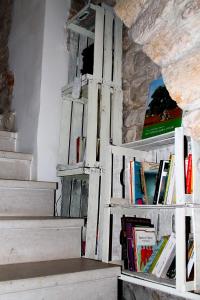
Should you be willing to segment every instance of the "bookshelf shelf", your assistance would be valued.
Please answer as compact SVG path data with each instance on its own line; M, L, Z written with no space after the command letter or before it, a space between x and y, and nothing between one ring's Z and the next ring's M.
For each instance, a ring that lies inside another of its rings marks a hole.
M170 287L175 288L176 284L176 280L174 279L158 278L155 276L151 274L139 272L133 272L126 270L122 270L122 274L125 275L130 276L134 278L138 278L139 279L148 281L153 283Z
M143 150L147 151L155 149L162 146L162 147L166 147L168 145L174 144L175 140L175 131L167 133L161 135L149 138L142 140L136 141L129 143L123 144L120 146L127 148L138 150Z
M129 199L117 198L111 198L111 201L109 205L106 206L108 207L115 208L119 207L117 208L136 209L141 209L139 210L146 209L167 209L186 208L191 208L195 207L200 208L200 204L197 203L197 204L192 203L192 195L186 195L186 200L188 201L182 204L164 205L159 204L155 205L134 205L129 203Z

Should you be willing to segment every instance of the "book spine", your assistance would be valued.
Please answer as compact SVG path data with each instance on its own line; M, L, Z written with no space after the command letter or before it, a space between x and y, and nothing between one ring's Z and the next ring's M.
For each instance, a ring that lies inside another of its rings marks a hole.
M130 161L129 166L129 177L130 175L129 179L130 193L130 204L133 204L133 193L132 178L133 176L132 171L132 167L133 161Z
M162 245L164 240L162 239L161 239L155 248L153 252L148 261L143 270L143 272L148 272L158 252Z
M160 163L157 177L155 191L154 195L153 204L155 205L157 204L157 200L159 188L161 176L162 170L163 160L161 160Z
M189 154L188 157L188 165L187 169L186 182L186 194L191 194L192 188L192 154Z
M176 240L174 234L171 234L170 238L169 239L160 256L159 260L158 260L156 265L152 273L158 277L160 277L164 275L164 271L166 270L166 273L169 268L174 257L175 253L175 246ZM173 254L174 251L174 256Z
M164 204L168 203L167 202L167 198L169 190L170 183L172 174L173 162L173 157L171 154L169 161L169 168L167 177L167 181L164 195Z
M127 225L126 223L126 228L127 242L127 246L128 262L128 269L131 271L135 271L134 258L133 240L132 231L132 225L128 223Z
M163 241L157 253L156 254L155 258L152 263L149 269L149 273L152 273L153 275L153 271L163 251L163 250L165 247L167 243L169 238L168 237L164 237Z

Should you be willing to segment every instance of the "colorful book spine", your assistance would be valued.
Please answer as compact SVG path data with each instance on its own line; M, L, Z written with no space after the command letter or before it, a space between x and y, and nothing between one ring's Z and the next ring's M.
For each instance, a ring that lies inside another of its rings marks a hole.
M189 154L188 157L188 164L187 168L186 181L186 194L191 194L192 192L192 154Z
M166 237L163 237L163 240L161 246L160 246L158 251L155 256L155 258L152 263L150 267L149 268L148 272L151 273L152 273L162 253L168 241L169 237L168 236L164 236Z
M163 163L163 160L161 160L160 163L157 177L155 191L153 202L153 204L157 205L155 204L157 204L157 200L158 194L160 183L161 176Z
M161 248L163 243L164 243L164 238L161 238L161 239L156 245L154 248L154 250L151 256L148 261L143 270L143 272L149 272L150 268L154 261L158 252L159 252Z
M126 225L127 244L127 248L128 260L128 268L130 271L134 271L136 270L134 262L134 245L132 233L132 224L128 223Z
M175 235L176 234L172 233L168 241L161 254L159 259L156 264L154 270L153 268L152 274L158 277L165 277L168 270L175 256L175 252L176 240Z
M141 175L141 162L135 161L133 161L132 168L132 180L133 198L133 203L137 205L141 205L144 204L144 194L142 190Z

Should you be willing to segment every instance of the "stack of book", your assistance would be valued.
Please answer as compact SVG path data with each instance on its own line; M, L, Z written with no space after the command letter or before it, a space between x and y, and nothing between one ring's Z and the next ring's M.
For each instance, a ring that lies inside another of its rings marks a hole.
M176 243L175 234L173 233L169 236L163 236L159 242L156 241L155 227L151 224L151 220L146 218L128 217L123 216L121 220L122 227L121 234L122 256L123 261L124 259L124 265L125 269L136 272L147 272L159 277L165 278L167 276L171 278L175 275L175 253Z
M122 259L124 262L124 268L134 272L141 272L148 273L160 278L169 278L174 279L176 275L176 261L175 257L176 251L176 239L174 231L168 236L163 236L158 242L156 239L155 229L150 219L146 218L130 217L123 216L121 219L121 226L120 241L122 248ZM186 246L187 280L191 280L194 275L194 246L193 237L190 233Z
M161 160L159 164L152 162L139 162L135 160L131 161L130 160L129 169L130 199L130 203L138 205L143 204L150 204L148 205L156 204L176 204L175 191L175 156L171 155L169 160Z

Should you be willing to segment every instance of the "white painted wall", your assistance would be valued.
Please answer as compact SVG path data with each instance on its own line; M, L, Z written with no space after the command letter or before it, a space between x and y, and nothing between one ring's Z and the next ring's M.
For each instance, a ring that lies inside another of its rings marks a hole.
M38 127L37 144L38 153L37 176L38 180L56 180L56 171L58 148L59 144L61 105L61 87L67 83L68 65L68 57L66 47L66 35L64 27L67 18L70 1L64 0L46 0L45 20L44 31L43 54L42 67L41 88L40 107Z
M66 44L66 37L64 27L70 4L70 0L15 0L14 6L13 21L9 43L10 49L10 66L15 74L15 80L14 97L12 105L12 109L16 111L16 129L19 135L17 151L33 153L34 159L33 178L38 180L57 181L56 174L56 169L59 139L60 116L61 110L61 96L60 98L61 87L66 84L67 80L68 66Z
M45 6L45 0L33 0L29 1L25 0L15 0L14 3L12 25L9 43L10 55L10 68L14 71L15 77L14 95L12 104L12 108L16 113L16 129L18 132L18 138L17 151L33 153L35 162L37 161L37 133L40 102L40 96L41 74L44 24ZM36 177L36 162L34 165L34 177Z

